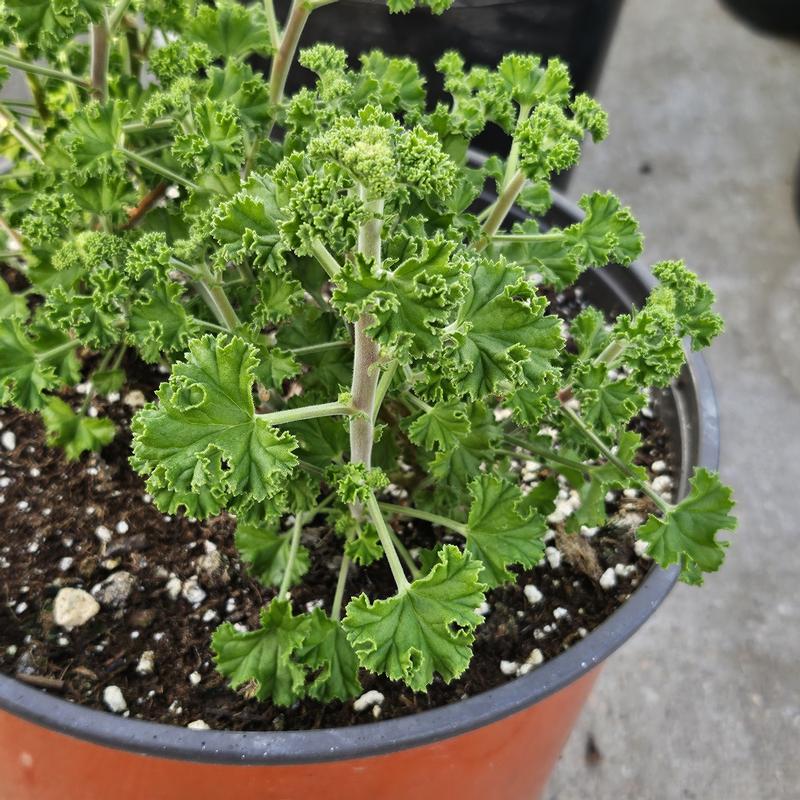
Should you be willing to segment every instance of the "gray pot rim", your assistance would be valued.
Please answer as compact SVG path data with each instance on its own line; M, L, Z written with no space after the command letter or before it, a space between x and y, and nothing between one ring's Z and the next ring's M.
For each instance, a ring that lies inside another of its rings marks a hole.
M121 717L73 704L0 674L0 709L53 731L107 747L164 758L218 764L261 766L315 763L369 757L420 746L476 730L532 706L586 675L616 650L653 614L677 581L678 569L653 566L633 595L608 618L583 639L533 671L506 684L454 704L395 719L342 728L277 732L196 731L163 724ZM702 356L690 352L685 369L671 393L687 395L677 401L681 431L693 438L691 454L684 446L682 485L684 491L690 465L716 469L719 462L719 435L718 410L710 374ZM639 264L625 270L634 293L642 294L653 281ZM554 192L554 214L565 222L582 217L578 208ZM626 297L626 290L601 271L595 274L619 296Z

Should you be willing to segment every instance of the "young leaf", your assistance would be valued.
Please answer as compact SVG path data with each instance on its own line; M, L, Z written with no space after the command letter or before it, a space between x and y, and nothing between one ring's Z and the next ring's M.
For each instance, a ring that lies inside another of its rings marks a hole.
M224 623L213 633L212 644L218 671L230 680L231 688L235 689L243 684L252 686L248 693L262 701L270 699L278 706L289 706L304 695L306 668L298 661L298 652L307 638L310 619L306 616L293 617L290 601L274 599L260 613L260 629L241 633L229 622Z
M638 411L644 407L647 399L632 379L626 378L613 380L609 378L607 365L579 362L572 371L573 389L581 405L581 412L583 419L599 432L610 432L626 425Z
M310 623L304 642L297 655L298 660L309 668L316 676L306 689L308 696L325 703L336 699L344 701L359 695L362 689L358 676L359 663L355 653L340 622L329 618L321 609L317 608L310 613Z
M470 287L456 324L458 345L452 354L462 374L457 384L459 392L476 399L492 394L505 394L526 384L529 375L548 373L563 344L558 317L545 315L546 299L537 295L533 286L525 280L523 270L504 261L476 260L470 272Z
M518 564L526 568L534 567L544 554L544 535L547 531L547 524L540 515L524 516L519 512L524 498L516 485L490 475L480 475L469 486L472 503L466 527L466 550L482 563L483 567L479 577L491 588L513 580L516 576L507 569L509 565Z
M370 336L392 354L417 355L440 349L443 329L455 301L463 289L460 282L461 266L449 260L454 245L439 237L425 242L421 253L416 253L395 265L385 264L378 273L371 263L360 257L347 263L336 277L336 286L332 301L351 322L364 314L369 314L372 320L367 329Z
M356 526L357 530L354 537L345 544L345 554L360 566L367 566L382 557L384 553L377 531L371 523L361 523Z
M47 432L47 440L49 445L63 448L69 460L76 460L83 452L99 450L113 440L116 430L114 423L109 419L99 418L92 418L82 414L76 414L68 404L58 397L50 396L41 412Z
M185 32L193 40L205 43L215 55L225 59L242 58L254 53L268 56L271 52L270 37L264 10L261 3L244 5L234 0L216 0L215 7L200 5Z
M131 462L140 473L149 474L148 485L160 508L171 513L183 505L192 516L205 517L225 506L238 510L277 494L298 461L293 452L298 443L291 435L277 430L255 415L252 392L257 358L255 349L239 337L221 335L192 340L187 360L175 364L170 378L157 392L159 403L148 405L137 414L132 424L133 452Z
M470 423L466 411L466 404L456 400L439 402L415 418L408 428L408 434L411 441L429 451L442 450L449 450L455 447L466 438L470 431Z
M279 587L284 576L288 560L291 538L290 534L279 534L265 524L244 523L239 521L236 528L235 544L244 562L249 565L249 570L264 586ZM299 582L308 570L310 565L310 557L307 549L300 544L293 564L289 585L294 586Z
M479 581L480 563L452 545L447 545L439 552L439 561L427 575L414 581L405 591L391 598L370 602L364 593L351 600L347 607L343 626L362 666L374 672L384 674L394 680L401 680L416 691L424 691L432 681L436 671L447 683L462 674L467 668L471 659L471 646L474 640L473 629L484 620L475 610L484 600L484 585Z
M716 540L716 535L723 530L734 530L738 521L729 513L734 507L730 489L721 483L717 474L699 467L690 481L691 489L689 495L660 518L651 515L638 532L637 537L648 543L647 553L663 568L676 563L683 564L683 575L693 583L701 582L700 572L714 572L720 568L729 542Z

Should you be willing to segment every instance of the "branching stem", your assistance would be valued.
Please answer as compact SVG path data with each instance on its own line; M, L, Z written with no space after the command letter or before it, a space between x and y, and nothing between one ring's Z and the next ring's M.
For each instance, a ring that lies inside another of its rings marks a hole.
M0 49L0 64L17 69L29 73L72 83L85 89L89 89L90 85L83 79L66 72L64 72L20 59L7 51Z
M315 404L302 407L261 414L256 414L256 418L265 420L272 425L279 425L308 419L342 415L351 415L356 413L352 407L346 404L337 402L329 402L331 403Z
M394 513L429 522L435 525L445 527L463 536L467 535L467 526L451 519L434 513L406 506L382 502L377 504L380 509L389 513Z
M108 86L109 40L109 29L105 16L101 21L91 26L91 58L90 71L92 92L95 98L101 103L105 103L108 98Z
M367 510L371 520L375 526L391 571L399 592L405 592L410 585L405 575L389 529L381 512L381 506L371 492L367 500Z

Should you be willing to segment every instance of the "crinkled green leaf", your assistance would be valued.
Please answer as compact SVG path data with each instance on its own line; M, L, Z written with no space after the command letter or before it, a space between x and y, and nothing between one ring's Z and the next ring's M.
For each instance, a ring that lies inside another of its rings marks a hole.
M465 530L467 551L482 563L483 567L480 577L489 587L495 587L514 579L514 574L507 569L511 565L519 565L528 568L535 566L544 554L544 536L548 529L545 520L537 514L525 516L519 512L523 497L519 487L507 481L490 475L479 475L469 486L472 502Z
M346 700L359 695L362 689L358 676L359 663L340 621L329 618L320 608L311 611L309 628L302 647L298 653L298 660L305 664L316 677L307 687L308 696L325 703L335 700Z
M244 159L244 139L235 107L230 103L216 103L209 99L193 107L192 111L194 124L192 133L179 133L175 138L172 151L183 167L195 170L199 173L208 172L224 173L237 170L241 167Z
M467 668L471 659L475 628L483 619L475 610L484 600L484 586L478 579L482 564L452 545L447 545L439 552L439 561L427 575L416 580L396 596L372 602L363 594L351 600L347 607L343 626L362 666L376 673L384 674L394 680L401 680L417 692L425 690L437 672L447 683L461 675Z
M205 43L215 55L224 58L240 58L255 53L268 56L271 52L270 36L263 7L261 3L244 4L231 0L215 0L214 7L207 5L199 5L185 32L191 39Z
M154 284L140 294L138 299L130 306L129 329L128 340L135 346L144 360L153 363L158 362L164 354L168 355L185 352L190 339L195 335L198 326L193 318L188 314L181 300L183 292L179 284L172 282Z
M104 10L110 4L105 0L4 0L6 14L2 26L8 26L13 37L35 55L41 52L52 55L77 34L85 32L91 23L100 21Z
M26 300L23 296L13 293L6 282L0 277L0 319L16 319L20 321L27 319L29 313Z
M291 435L277 430L255 415L252 393L257 359L255 348L238 337L222 335L215 337L207 336L191 341L186 361L174 364L170 378L157 392L159 402L149 404L136 415L132 424L133 438L132 464L141 473L150 475L147 484L159 507L171 514L182 505L191 516L206 517L226 506L236 510L275 495L298 462L294 452L297 442Z
M677 563L682 564L685 576L689 582L696 583L701 582L702 578L699 572L716 572L723 562L728 542L716 539L718 532L736 529L737 521L730 513L734 506L730 489L721 483L717 474L704 468L698 468L690 480L691 490L688 496L671 509L661 519L651 515L645 524L639 528L637 536L648 544L647 552L662 568Z
M298 654L308 634L310 625L308 616L293 616L290 602L274 598L260 613L260 627L254 631L240 632L232 624L227 622L218 627L211 639L218 671L228 679L233 690L245 684L247 694L262 700L270 700L280 706L289 706L304 695L306 668L299 663Z
M41 412L47 433L47 440L49 445L63 448L68 459L75 460L85 451L97 451L112 441L116 432L115 424L108 418L93 418L83 414L76 414L68 404L59 397L49 396Z
M244 523L239 521L236 528L235 544L244 562L248 564L249 571L265 586L276 588L280 586L287 568L291 537L290 533L278 533L270 526L264 523ZM310 565L309 552L304 546L300 545L293 563L288 586L297 585L308 570Z
M408 434L411 441L429 451L442 450L448 450L456 446L467 437L470 431L470 422L467 416L467 405L457 400L451 400L438 403L419 414L408 427Z
M632 379L626 378L610 379L606 364L579 363L572 372L573 390L580 403L582 418L597 431L609 432L626 425L645 405L647 399Z

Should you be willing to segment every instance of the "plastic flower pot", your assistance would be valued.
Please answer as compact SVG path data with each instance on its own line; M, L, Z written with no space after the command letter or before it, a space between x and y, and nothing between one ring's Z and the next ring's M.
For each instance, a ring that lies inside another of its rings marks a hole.
M493 690L444 707L411 716L352 727L295 732L254 732L196 731L120 717L74 705L5 677L0 677L0 800L219 800L220 796L243 800L375 800L423 800L539 797L597 676L600 664L648 619L676 583L677 569L665 571L654 566L628 601L583 640L530 673ZM659 415L669 432L679 466L679 488L684 493L693 464L715 469L718 461L718 413L708 372L701 358L692 354L678 382L658 400ZM583 286L589 300L608 311L621 311L644 299L649 281L640 269L611 267L584 275ZM562 226L578 219L577 209L558 197L549 221Z

